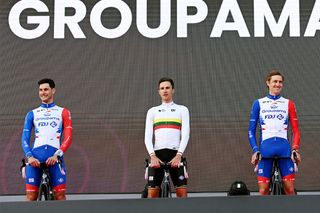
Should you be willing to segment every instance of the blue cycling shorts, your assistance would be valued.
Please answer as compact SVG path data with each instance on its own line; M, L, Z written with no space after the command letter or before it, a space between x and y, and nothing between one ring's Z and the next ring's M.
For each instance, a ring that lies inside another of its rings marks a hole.
M59 164L57 163L52 166L49 167L49 171L50 179L52 185L55 190L59 188L59 190L63 191L65 190L66 178L66 170L63 161ZM26 190L29 191L37 191L41 182L42 174L42 169L40 168L32 167L31 165L27 165L26 168Z
M287 157L287 159L279 159L279 167L282 178L284 178L287 176L292 176L294 173L294 164L290 157L291 155L291 150L289 142L286 139L277 137L273 137L263 141L260 146L261 157L268 157L268 158L277 156L280 157ZM266 179L270 179L272 175L273 160L271 159L263 159L259 162L258 167L258 172L257 170L259 180Z

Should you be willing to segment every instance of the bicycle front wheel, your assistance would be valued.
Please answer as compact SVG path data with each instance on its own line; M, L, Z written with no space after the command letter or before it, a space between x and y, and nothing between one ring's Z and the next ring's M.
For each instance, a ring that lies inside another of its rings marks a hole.
M281 183L277 182L274 182L272 186L272 189L271 194L274 195L281 195L282 193L282 188Z
M38 201L41 201L42 199L43 196L44 198L44 200L53 200L53 196L50 193L50 187L46 184L41 184L40 186L38 198Z
M165 198L169 197L169 185L164 183L161 188L161 197Z
M38 193L38 199L36 200L40 201L43 199L43 195L45 200L46 189L46 185L42 184L41 183Z

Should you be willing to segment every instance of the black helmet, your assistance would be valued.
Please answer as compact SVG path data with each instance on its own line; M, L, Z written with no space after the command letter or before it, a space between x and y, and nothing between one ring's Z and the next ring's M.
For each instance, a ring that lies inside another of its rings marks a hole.
M242 181L237 181L233 182L231 186L229 191L228 192L228 196L239 195L250 195L250 191L247 188L246 184Z

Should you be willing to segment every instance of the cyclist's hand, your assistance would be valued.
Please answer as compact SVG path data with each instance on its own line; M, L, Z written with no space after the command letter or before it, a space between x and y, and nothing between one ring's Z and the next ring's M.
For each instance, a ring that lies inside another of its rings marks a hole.
M149 158L151 158L150 165L150 167L155 168L160 168L160 164L163 163L156 155L153 155Z
M28 160L28 164L29 164L34 167L40 167L40 161L37 159L33 157L29 157Z
M261 152L256 152L252 155L251 160L251 164L256 165L258 164L256 163L258 163L260 159L259 160L260 156L259 157L260 153Z
M301 161L301 157L300 153L296 150L292 150L291 158L293 162L297 163L298 165Z
M181 155L177 154L169 163L171 164L171 167L176 168L176 167L180 167L181 159Z
M51 166L58 162L58 157L55 155L47 159L46 164L47 166Z

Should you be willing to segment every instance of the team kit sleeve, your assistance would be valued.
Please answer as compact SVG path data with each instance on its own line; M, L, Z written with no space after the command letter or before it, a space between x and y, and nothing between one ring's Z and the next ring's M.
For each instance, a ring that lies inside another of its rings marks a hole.
M65 108L64 108L62 112L63 128L63 140L60 147L56 152L55 155L57 155L61 157L68 149L72 143L72 123L71 114L69 110Z
M153 140L153 123L154 117L152 108L148 110L146 118L145 127L145 145L147 150L149 154L149 155L153 153L154 153Z
M182 114L182 119L181 134L181 138L180 145L178 151L181 155L183 154L187 146L189 140L190 132L190 122L189 111L187 107L183 107Z
M257 145L256 132L256 128L258 123L259 117L260 108L259 101L257 100L253 103L250 115L249 128L248 132L248 136L249 142L253 152L254 153L258 151L259 151L259 149Z
M34 116L33 111L29 111L31 112L28 112L25 118L23 131L21 140L22 142L22 146L24 153L26 157L31 157L33 156L30 145L30 141L32 129L34 125L33 122Z
M300 133L298 125L298 121L296 109L295 105L293 101L289 100L289 119L293 134L292 140L293 139L292 145L292 149L294 149L298 150L299 149L300 141Z

